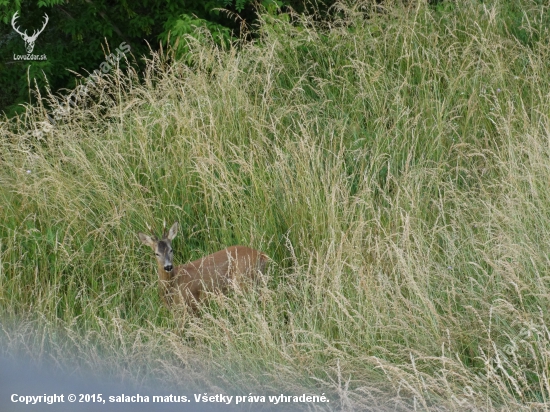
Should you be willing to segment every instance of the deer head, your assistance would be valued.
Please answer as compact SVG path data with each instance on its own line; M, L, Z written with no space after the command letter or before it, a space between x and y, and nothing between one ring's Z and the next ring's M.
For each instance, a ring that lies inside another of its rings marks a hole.
M13 28L22 38L24 40L26 49L29 54L34 50L35 42L39 34L43 31L49 20L48 16L49 15L45 14L45 20L42 28L38 31L35 30L31 36L26 35L26 29L24 33L23 33L17 28L15 24L18 17L18 11L13 16L11 23Z

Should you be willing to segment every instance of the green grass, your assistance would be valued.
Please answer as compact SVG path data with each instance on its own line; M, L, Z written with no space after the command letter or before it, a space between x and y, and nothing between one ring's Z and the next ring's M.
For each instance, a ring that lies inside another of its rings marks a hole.
M41 128L47 111L42 107L28 107L24 116L0 124L0 312L4 320L0 334L6 348L37 358L55 358L61 368L88 368L140 381L146 377L204 388L220 385L230 391L300 393L303 387L330 394L332 407L352 411L376 406L393 410L549 410L550 397L549 267L550 247L550 62L549 7L538 1L514 2L523 12L521 19L505 1L447 3L435 10L420 3L405 7L394 5L379 14L342 6L331 23L314 23L303 17L298 25L269 20L261 27L262 39L225 52L189 38L194 67L154 56L141 84L134 73L116 73L102 84L94 101L75 107L69 116L39 139L31 133ZM153 255L138 241L137 232L178 220L182 228L174 243L176 265L236 243L263 250L273 259L263 283L250 293L211 297L196 317L166 310L158 297Z

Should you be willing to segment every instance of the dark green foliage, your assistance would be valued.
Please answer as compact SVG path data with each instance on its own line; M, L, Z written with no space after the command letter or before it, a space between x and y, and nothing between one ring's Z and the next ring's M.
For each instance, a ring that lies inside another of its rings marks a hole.
M190 0L112 2L105 0L79 0L68 2L60 0L1 0L0 5L0 64L0 110L9 116L22 111L20 104L36 101L37 97L29 91L38 88L43 97L48 87L55 95L63 89L73 89L76 85L75 72L84 77L98 69L107 56L124 42L131 48L131 55L124 56L135 65L143 69L141 56L158 49L160 41L165 46L169 43L176 48L180 56L188 50L184 36L190 35L203 42L210 36L219 46L224 46L241 35L242 29L250 30L257 19L257 5L264 12L276 14L281 7L289 7L299 12L307 11L307 4L303 1L262 0L258 3L248 0ZM41 27L46 13L49 17L47 28L37 37L34 55L46 55L47 60L39 61L14 60L14 55L26 55L23 40L12 30L11 19L15 12L19 12L18 26L29 34ZM323 4L323 11L329 6Z

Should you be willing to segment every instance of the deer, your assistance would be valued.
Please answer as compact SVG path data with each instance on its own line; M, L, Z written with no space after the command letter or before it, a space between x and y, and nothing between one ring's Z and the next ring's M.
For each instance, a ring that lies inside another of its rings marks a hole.
M27 31L21 32L16 26L16 21L18 17L18 11L13 15L11 23L14 30L17 33L21 36L25 43L25 47L28 54L32 53L35 45L35 42L38 36L45 28L49 20L48 14L45 14L45 20L41 29L39 30L35 30L31 36L27 35Z
M245 246L232 246L185 264L174 267L172 241L178 232L178 222L175 222L168 231L164 231L161 239L141 233L137 234L142 243L154 250L158 268L159 293L164 303L168 308L184 306L191 309L193 313L197 312L199 303L208 292L218 292L225 293L233 287L246 289L249 283L256 280L259 274L264 274L268 256L261 252Z

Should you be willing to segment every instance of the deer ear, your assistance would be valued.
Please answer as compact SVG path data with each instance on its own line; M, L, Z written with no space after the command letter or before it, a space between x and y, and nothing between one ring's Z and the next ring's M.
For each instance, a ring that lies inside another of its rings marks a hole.
M143 233L138 233L139 238L143 244L144 244L151 247L152 249L154 246L155 240L150 236L146 235Z
M177 233L178 227L178 222L175 222L170 229L167 237L170 241L174 239Z

